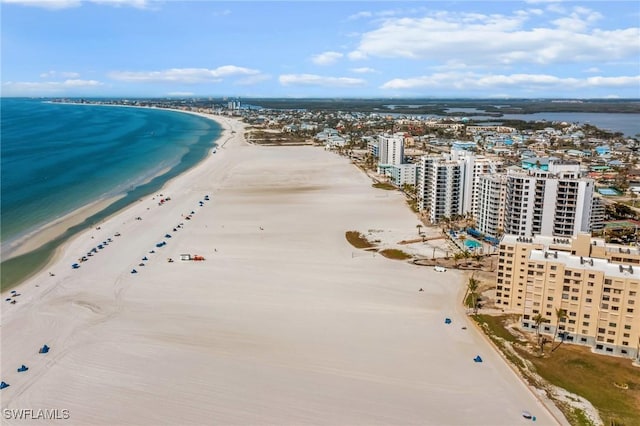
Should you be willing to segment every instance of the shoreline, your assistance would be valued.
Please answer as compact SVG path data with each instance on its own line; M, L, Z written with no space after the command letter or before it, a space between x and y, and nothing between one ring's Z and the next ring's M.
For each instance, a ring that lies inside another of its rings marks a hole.
M122 193L95 200L64 215L3 243L2 252L2 270L3 276L1 288L3 292L16 287L36 273L43 270L55 260L56 253L62 243L87 228L101 222L140 201L139 197L126 202L125 200L132 191L126 191ZM176 109L136 106L91 104L61 103L67 105L109 106L161 110L191 114L213 121L221 127L219 136L211 141L206 154L200 159L178 175L171 177L161 185L166 186L171 180L175 179L192 168L196 167L208 157L211 148L215 147L224 134L224 129L221 122L213 119L209 115L195 112ZM135 186L134 191L148 184L171 170L164 169ZM114 205L116 210L109 213L104 212ZM124 201L125 205L116 206L120 201ZM156 190L139 196L145 197ZM87 223L97 216L93 223Z
M343 158L316 147L261 147L247 144L241 131L229 132L245 126L237 120L219 117L224 129L217 153L169 182L161 190L102 222L100 230L87 229L63 244L50 276L43 270L19 286L18 303L2 309L3 346L2 371L9 388L3 390L2 408L55 407L69 409L72 424L123 424L137 418L148 424L168 423L201 424L204 420L227 424L269 423L342 424L477 424L513 425L522 422L521 409L537 414L539 425L558 423L480 334L460 327L470 323L459 303L466 274L457 271L439 272L374 255L356 255L343 234L350 229L377 230L395 241L415 234L415 215L406 207L402 195L373 189L369 178ZM68 265L93 245L111 238L111 242L76 270ZM182 253L204 255L204 262L180 261ZM46 356L36 352L44 343L52 348ZM22 362L31 368L26 375L15 370ZM483 364L473 363L472 358L482 353ZM443 323L444 316L454 319L450 327Z

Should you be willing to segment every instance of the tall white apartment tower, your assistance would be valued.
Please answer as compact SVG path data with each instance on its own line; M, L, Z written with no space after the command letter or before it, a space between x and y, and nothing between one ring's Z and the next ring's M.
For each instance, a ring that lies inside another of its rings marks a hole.
M400 134L396 134L392 135L378 135L379 149L378 153L379 159L379 164L388 165L398 165L403 164L404 158L404 137Z
M479 181L477 198L478 202L477 214L474 216L476 220L476 229L483 234L495 238L499 238L502 234L504 229L505 207L507 180L505 174L488 174L480 177Z
M476 216L478 209L478 199L480 179L484 174L497 174L503 171L503 163L493 159L475 156L473 152L453 149L450 154L443 154L439 156L425 156L421 158L418 183L418 194L421 201L419 205L421 211L429 211L429 218L432 223L436 223L444 216L448 217L470 213ZM446 206L442 203L450 203Z
M430 223L436 223L444 217L450 217L462 214L462 167L459 162L437 157L428 157L426 156L421 158L421 178L418 186L421 197L420 211L428 211L428 215Z
M463 213L471 213L473 217L477 217L478 211L478 199L480 180L482 176L501 173L505 170L503 161L476 155L470 151L459 149L451 149L451 159L457 161L461 164L463 176L462 190L461 194L462 198L462 204Z
M594 180L578 178L578 173L568 172L553 173L550 168L549 172L534 170L525 171L509 170L507 174L504 225L504 233L528 237L536 235L555 236L574 236L582 232L590 232L594 187Z

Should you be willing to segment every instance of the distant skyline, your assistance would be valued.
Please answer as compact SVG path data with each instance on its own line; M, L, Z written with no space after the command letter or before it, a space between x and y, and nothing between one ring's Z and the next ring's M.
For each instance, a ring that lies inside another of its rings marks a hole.
M455 1L445 2L353 1L341 2L311 1L233 1L67 0L1 0L1 96L192 97L355 97L584 98L640 98L640 1Z

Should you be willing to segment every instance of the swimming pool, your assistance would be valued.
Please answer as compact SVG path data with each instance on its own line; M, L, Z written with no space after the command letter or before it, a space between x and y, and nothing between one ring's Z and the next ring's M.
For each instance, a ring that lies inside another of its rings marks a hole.
M480 247L481 247L482 244L479 242L474 240L468 239L467 238L464 242L464 244L467 248L474 249Z
M611 188L598 188L597 191L602 195L611 196L615 196L620 195L620 192L615 189Z

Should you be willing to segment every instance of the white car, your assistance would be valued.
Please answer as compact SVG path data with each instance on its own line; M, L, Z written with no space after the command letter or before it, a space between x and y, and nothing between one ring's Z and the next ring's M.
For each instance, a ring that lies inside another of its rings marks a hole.
M448 270L445 267L441 266L435 266L434 269L436 272L445 272Z

